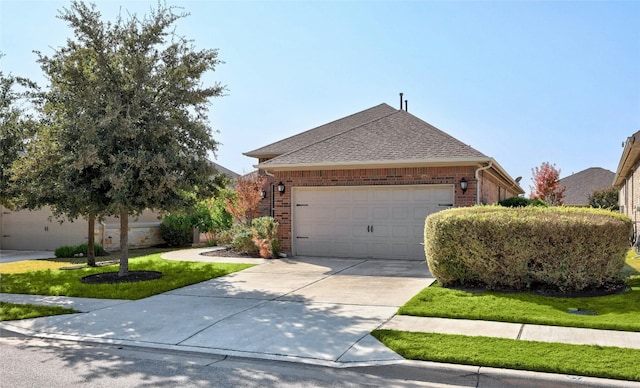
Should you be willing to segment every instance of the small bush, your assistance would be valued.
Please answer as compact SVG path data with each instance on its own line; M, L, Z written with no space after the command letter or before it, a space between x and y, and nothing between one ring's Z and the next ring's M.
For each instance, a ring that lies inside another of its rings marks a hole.
M56 258L73 258L76 254L78 251L76 246L61 246L57 248L56 248L54 253L55 253Z
M433 275L445 286L479 284L491 289L506 288L519 290L537 287L551 288L565 292L596 288L620 281L619 274L624 265L632 228L630 219L621 214L599 209L550 207L532 207L510 208L495 206L450 209L428 216L425 225L425 251L429 267Z
M162 239L169 245L179 247L188 245L193 242L193 232L192 217L187 215L173 214L167 214L163 219L160 229Z
M94 244L94 250L95 256L104 256L105 254L104 248L99 244ZM81 253L85 256L89 255L88 254L88 243L83 243L77 247L78 252L76 253Z
M233 238L231 244L234 250L244 253L252 255L258 254L259 250L258 246L254 243L253 238L253 232L251 228L247 225L243 223L239 223L232 228Z
M72 258L76 256L81 255L86 257L88 254L88 244L84 243L76 246L61 246L55 249L55 256L58 258ZM95 256L104 256L105 254L104 248L99 244L94 244L94 250Z
M537 206L542 206L547 208L548 204L542 200L538 199L531 199L523 197L515 196L517 197L512 197L499 201L498 205L505 207L516 207Z
M253 220L252 223L253 242L259 247L260 256L264 258L276 258L279 251L279 242L277 236L278 223L271 217L261 217Z

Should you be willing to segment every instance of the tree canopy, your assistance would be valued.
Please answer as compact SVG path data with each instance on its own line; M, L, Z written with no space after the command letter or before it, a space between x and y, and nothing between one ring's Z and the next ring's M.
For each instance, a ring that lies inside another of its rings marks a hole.
M613 187L598 190L594 190L589 196L589 203L590 207L608 209L608 210L617 211L619 210L619 194L618 190Z
M196 50L192 42L175 33L175 23L188 15L175 13L175 8L160 5L143 18L133 15L124 18L120 16L113 22L103 20L95 5L73 0L70 7L61 9L58 18L66 22L73 32L73 36L50 56L38 52L38 61L50 84L42 96L43 123L36 139L27 150L28 155L16 167L16 178L32 183L34 188L26 196L30 206L44 203L52 205L57 211L70 217L81 215L87 217L120 216L121 232L120 274L128 272L128 216L147 209L170 210L191 206L197 198L211 194L215 184L215 169L207 158L218 149L207 116L210 99L222 95L226 88L218 83L205 86L202 77L221 63L216 49Z
M35 126L33 118L29 111L30 105L30 96L36 87L34 83L25 78L3 73L0 69L0 205L12 207L15 193L11 184L11 168L14 162L25 150L28 139L32 136Z

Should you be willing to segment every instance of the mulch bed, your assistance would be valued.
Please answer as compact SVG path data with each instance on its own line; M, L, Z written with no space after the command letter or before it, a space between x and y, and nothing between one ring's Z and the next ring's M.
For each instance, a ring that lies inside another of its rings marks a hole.
M243 257L256 258L260 258L260 254L250 254L243 252L239 252L234 250L230 247L226 247L223 249L218 249L202 253L203 256L220 257Z
M105 272L86 276L81 279L81 282L87 284L109 284L124 283L144 281L159 279L162 275L162 273L157 271L149 271L140 270L136 271L129 271L125 276L119 276L119 272Z

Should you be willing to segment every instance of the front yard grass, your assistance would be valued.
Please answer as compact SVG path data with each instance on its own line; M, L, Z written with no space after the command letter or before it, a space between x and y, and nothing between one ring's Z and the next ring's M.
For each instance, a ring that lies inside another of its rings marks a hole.
M511 322L640 332L640 260L633 251L629 251L623 272L630 290L622 294L595 297L573 298L550 297L526 293L472 292L443 288L436 284L426 288L399 309L398 314L421 316ZM470 336L429 333L420 333L386 330L375 330L372 334L387 346L404 357L410 359L514 369L640 381L640 369L636 363L640 358L640 349L565 344ZM577 315L568 313L569 309L595 311L598 315Z
M635 257L635 252L631 251L627 256L624 274L628 277L627 284L630 290L621 294L592 297L552 297L524 292L517 293L464 291L442 287L435 283L431 286L424 289L399 309L398 314L403 315L496 321L587 328L630 331L640 331L640 264L640 259ZM597 315L580 315L568 313L569 309L576 309L597 313Z
M567 298L561 297L551 297L527 293L478 292L464 291L446 288L434 284L420 292L399 309L398 314L417 316L495 321L588 328L631 331L640 331L640 288L636 287L622 294L594 297ZM568 313L569 309L576 309L597 313L597 315L580 315Z
M58 306L38 306L30 304L17 304L6 302L0 302L0 321L18 320L48 316L78 313L75 310Z
M129 260L129 270L145 270L162 272L162 277L158 280L113 284L85 284L80 281L82 277L103 272L118 271L118 265L114 265L95 268L87 268L68 270L53 269L30 271L22 273L1 273L0 292L4 293L45 295L79 297L111 299L139 299L239 271L251 267L251 264L235 264L169 261L160 258L160 253L156 253Z
M627 380L640 380L640 369L637 364L640 359L640 350L623 348L538 342L496 338L428 333L419 333L385 330L375 330L372 335L400 355L408 359L513 369Z

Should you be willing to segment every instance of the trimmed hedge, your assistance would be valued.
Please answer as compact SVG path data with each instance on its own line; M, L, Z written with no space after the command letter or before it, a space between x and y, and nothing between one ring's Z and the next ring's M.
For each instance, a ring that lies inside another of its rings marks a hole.
M562 292L571 292L600 287L620 281L620 270L624 267L626 253L629 249L632 230L631 220L624 215L600 209L553 207L523 207L511 208L496 206L448 209L428 216L425 225L425 252L430 270L443 286L468 285L482 285L489 289L506 289L522 290L541 287L555 289Z

